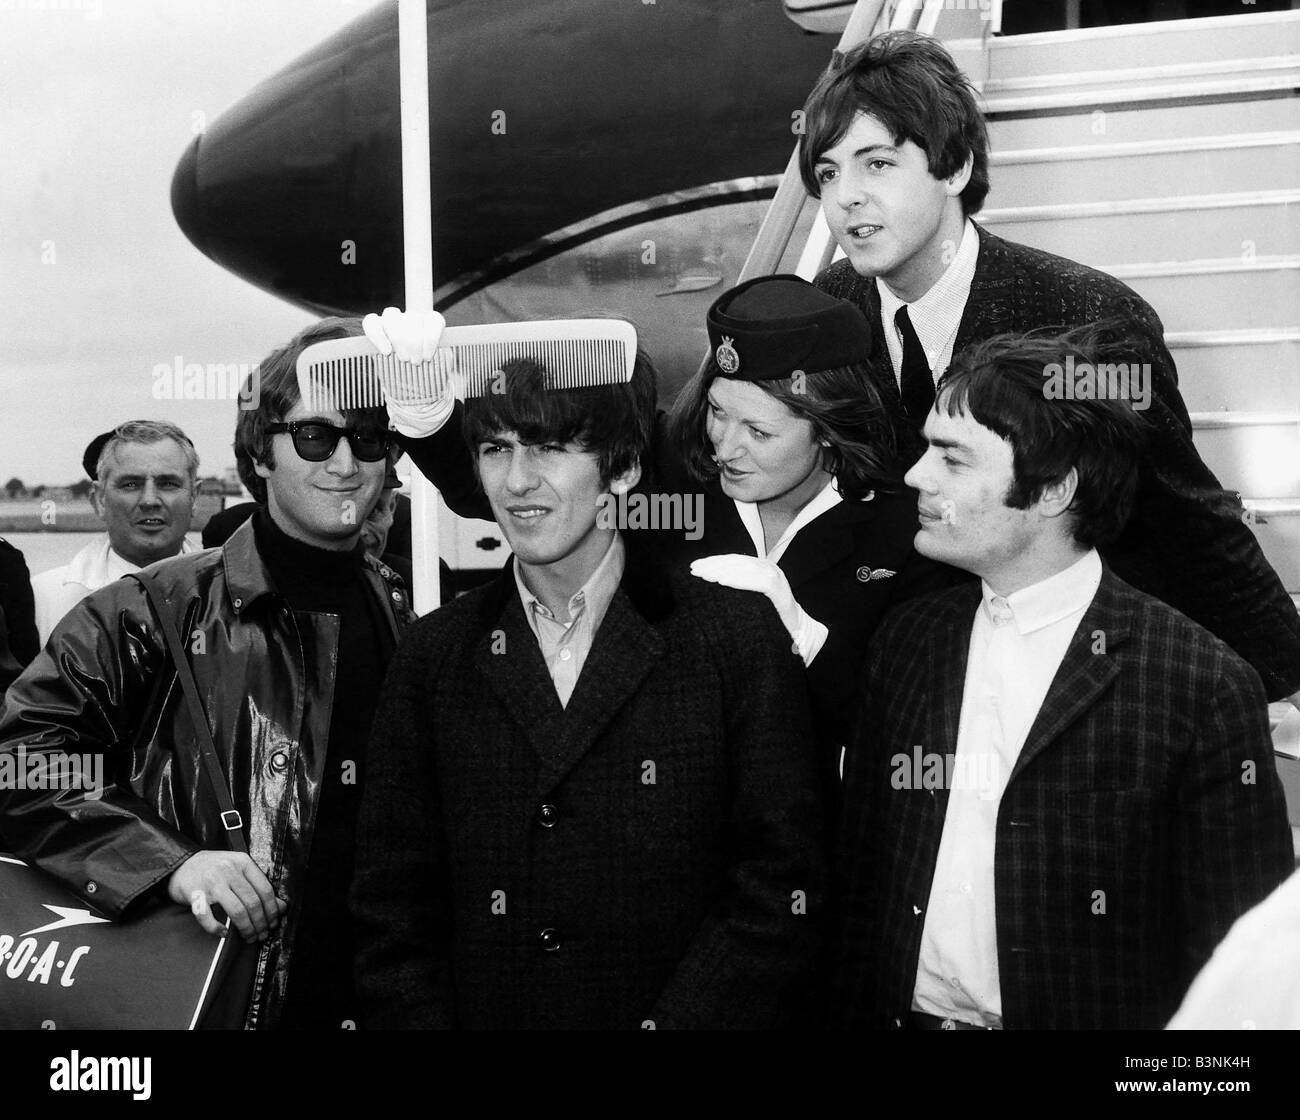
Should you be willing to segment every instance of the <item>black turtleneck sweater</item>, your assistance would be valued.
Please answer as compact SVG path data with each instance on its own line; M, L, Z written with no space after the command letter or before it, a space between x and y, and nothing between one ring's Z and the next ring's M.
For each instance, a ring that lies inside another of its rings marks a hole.
M379 601L366 577L361 544L351 551L331 551L310 546L284 533L263 509L253 517L257 546L271 574L273 584L295 613L333 614L340 619L336 675L325 763L287 989L279 1026L285 1029L340 1029L345 1021L359 1019L352 973L354 942L347 902L354 866L355 834L364 781L366 748L381 683L395 647L385 605Z

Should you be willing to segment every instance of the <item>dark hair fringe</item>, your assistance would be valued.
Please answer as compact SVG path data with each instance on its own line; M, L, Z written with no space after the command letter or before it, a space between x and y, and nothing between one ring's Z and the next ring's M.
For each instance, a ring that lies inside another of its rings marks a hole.
M1024 509L1038 499L1046 488L1065 479L1072 467L1077 473L1076 493L1070 507L1075 541L1086 548L1106 545L1120 536L1133 509L1148 426L1127 401L1120 399L1048 399L1045 388L1049 368L1073 357L1076 364L1134 364L1134 358L1151 356L1149 330L1128 320L1112 319L1064 331L1047 329L1021 334L1003 334L980 342L957 355L937 386L936 408L949 416L965 414L1012 445L1014 480L1005 499L1008 507Z
M799 172L811 196L820 198L821 190L815 171L817 161L844 137L859 112L877 118L898 145L909 139L927 153L929 173L936 179L947 179L959 172L969 156L972 160L972 174L960 197L966 217L979 213L990 190L988 132L975 89L939 41L912 31L897 30L877 35L830 64L805 102L805 132L799 144Z
M471 447L506 432L514 432L524 444L574 442L596 455L604 485L639 464L651 440L657 412L657 373L646 352L639 350L630 382L555 390L543 364L531 358L515 358L503 364L504 390L466 399L461 425L464 439Z

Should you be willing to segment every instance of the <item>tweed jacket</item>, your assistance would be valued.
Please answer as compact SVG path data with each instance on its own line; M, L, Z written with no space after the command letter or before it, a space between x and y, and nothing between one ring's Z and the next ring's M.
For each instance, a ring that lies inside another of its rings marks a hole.
M840 752L852 727L867 644L879 620L897 603L972 577L918 554L913 545L918 526L916 492L900 485L894 492L877 491L870 500L844 500L801 528L778 561L798 604L813 618L829 627L827 640L806 672L812 715L829 789L837 787ZM668 437L661 412L643 463L643 477L635 493L677 495L700 500L698 533L693 541L679 529L638 528L628 535L655 549L671 565L685 572L694 559L721 554L757 555L755 546L733 502L715 481L703 484L690 476ZM451 420L433 436L402 442L419 469L437 486L450 507L460 515L491 520L493 513L477 484L470 454L460 434L459 405Z
M800 665L771 606L763 597L667 573L653 557L629 543L626 566L567 708L561 706L520 602L511 568L413 626L392 664L375 721L352 897L358 940L358 985L368 1026L384 1027L658 1029L782 1026L806 1000L817 948L825 880L817 783Z
M996 828L995 875L997 948L1003 1016L1006 1028L1156 1028L1169 1019L1195 974L1238 916L1269 893L1292 869L1294 857L1283 797L1273 763L1263 694L1257 675L1223 643L1166 605L1122 582L1107 568L1036 717L1000 802ZM927 753L951 754L957 741L970 637L981 588L970 584L909 602L885 621L872 645L862 719L846 761L841 845L834 884L835 1020L851 1027L897 1027L907 1020L948 798L947 789L896 789L894 758L920 744Z
M1045 328L1067 328L1114 318L1131 326L1133 359L1151 366L1151 405L1137 414L1147 420L1149 453L1141 473L1136 505L1126 531L1101 554L1123 580L1167 602L1224 640L1260 673L1269 699L1280 699L1300 689L1300 616L1248 527L1238 495L1225 492L1193 446L1191 426L1158 315L1137 293L1116 278L1078 263L996 237L978 225L979 254L969 298L955 338L954 353L994 335ZM856 302L875 324L882 320L875 278L859 276L846 260L825 269L814 282L829 294ZM875 372L885 400L901 400L882 334L878 332Z

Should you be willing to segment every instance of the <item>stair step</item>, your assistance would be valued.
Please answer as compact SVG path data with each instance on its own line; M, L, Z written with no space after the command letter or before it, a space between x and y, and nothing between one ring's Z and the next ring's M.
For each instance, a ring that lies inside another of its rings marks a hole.
M1128 264L1113 264L1101 266L1101 270L1126 281L1149 278L1170 278L1230 274L1281 272L1295 272L1300 269L1300 256L1255 256L1252 260L1244 257L1222 258L1202 258L1161 262L1143 262Z
M1300 506L1300 412L1251 414L1219 413L1221 427L1207 421L1205 413L1193 414L1194 441L1204 461L1225 486L1246 495L1264 495L1273 500L1288 500Z
M1300 365L1300 327L1277 330L1253 332L1219 331L1170 332L1165 336L1178 370L1181 393L1188 410L1194 413L1224 413L1234 409L1245 413L1281 411L1300 414L1300 379L1295 374Z
M1288 593L1294 595L1300 592L1300 512L1297 508L1300 504L1293 500L1283 499L1256 499L1246 496L1245 501L1247 508L1256 511L1251 528L1266 558L1276 571Z
M1113 215L1211 211L1280 204L1293 204L1300 200L1300 191L1287 188L1252 192L1229 192L1199 195L1153 197L1095 202L1051 203L991 208L982 215L983 220L996 223L1072 219L1089 219Z
M1237 57L1222 57L1210 61L1161 63L1125 68L1112 68L1086 71L1073 68L1059 73L1025 74L1012 71L999 78L996 73L978 86L986 99L992 103L1003 98L1044 95L1069 91L1113 91L1117 89L1146 86L1177 86L1241 75L1244 70L1251 75L1274 75L1293 72L1300 61L1295 54L1276 54L1249 60L1245 67Z
M1268 329L1289 325L1294 319L1296 306L1300 305L1300 275L1295 272L1227 270L1199 272L1187 275L1136 275L1124 277L1125 281L1148 301L1159 313L1167 330L1178 331L1196 330L1210 323L1218 329Z
M1245 105L1230 101L1205 103L1192 106L1168 104L1129 110L1086 111L1065 115L993 119L988 121L992 152L1071 145L1105 145L1118 142L1158 141L1216 135L1300 130L1300 99L1285 91L1276 96L1255 100Z
M1163 195L1173 186L1182 194L1198 195L1288 188L1295 183L1300 165L1300 132L1170 141L1158 147L1137 141L1096 148L1080 146L1008 152L993 157L992 176L996 185L991 204L996 207L999 197L1025 199L1050 198L1056 203L1117 201Z
M1175 20L992 38L988 64L993 77L1134 68L1158 58L1163 62L1195 63L1230 58L1245 60L1273 55L1294 45L1300 37L1300 12L1246 13L1201 19ZM961 63L975 66L984 49L980 38L947 42Z
M1293 59L1287 66L1257 73L1232 71L1214 77L1094 86L1080 88L1070 83L1070 74L1060 75L1061 85L1047 90L987 97L984 110L990 115L1065 113L1073 114L1098 108L1107 111L1115 111L1124 107L1150 109L1165 101L1201 104L1210 100L1239 99L1274 93L1287 93L1300 85L1300 66Z
M1224 256L1251 251L1272 255L1300 253L1300 225L1295 216L1300 192L1284 192L1276 198L1253 200L1253 204L1223 204L1137 212L1131 210L1063 216L1035 214L1027 218L1016 216L1022 208L1013 211L996 207L996 188L993 209L980 214L977 219L998 235L1098 267L1107 263L1134 263L1145 259L1170 260L1190 251Z

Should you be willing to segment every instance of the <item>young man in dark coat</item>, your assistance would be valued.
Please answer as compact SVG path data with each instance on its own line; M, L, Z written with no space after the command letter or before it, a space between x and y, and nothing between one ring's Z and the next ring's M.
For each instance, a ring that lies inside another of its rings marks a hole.
M463 420L484 491L515 555L499 578L418 622L393 661L376 719L352 902L360 937L357 973L368 1025L380 1027L633 1029L778 1027L787 1024L805 997L817 947L823 876L816 766L800 660L768 599L671 572L650 552L599 516L611 496L634 487L655 416L654 373L642 355L630 382L576 390L546 389L543 368L529 358L505 363L506 391L467 401Z
M972 223L989 190L987 131L972 88L943 46L924 35L886 32L853 49L826 73L810 96L799 156L805 186L820 202L830 230L847 257L819 274L816 283L831 294L857 303L884 332L876 338L881 390L919 430L934 398L934 384L956 353L1001 333L1073 327L1110 319L1142 373L1138 405L1150 430L1133 517L1103 555L1122 578L1174 606L1224 640L1258 671L1269 699L1300 698L1300 616L1254 539L1237 496L1225 492L1193 446L1191 425L1158 316L1136 292L1109 274L997 237Z
M1259 675L1224 643L1176 611L1120 580L1097 553L1124 523L1134 493L1141 429L1123 401L1045 400L1040 371L1054 362L1096 360L1075 340L1011 339L983 343L957 356L924 427L930 448L906 478L919 492L918 552L971 571L982 581L902 604L883 624L872 643L859 734L846 753L842 844L835 869L836 1018L840 1026L936 1029L1150 1029L1168 1022L1189 984L1236 919L1285 879L1295 861L1280 782L1275 771Z
M383 672L411 610L391 571L363 551L361 528L380 492L392 450L383 409L341 409L302 400L295 371L299 354L312 343L356 335L356 320L327 319L312 325L261 364L257 408L239 410L234 444L241 477L257 500L257 512L221 547L166 560L149 567L168 607L160 620L136 578L117 579L80 600L12 688L0 713L0 755L83 753L101 757L104 787L86 790L0 789L0 832L15 854L53 875L98 912L116 921L162 899L188 906L205 931L221 933L213 908L223 909L241 935L260 944L245 1020L247 1027L337 1030L356 1019L347 900L356 823L367 766L365 751ZM162 632L165 623L179 630L249 852L233 852L203 768L194 725Z

